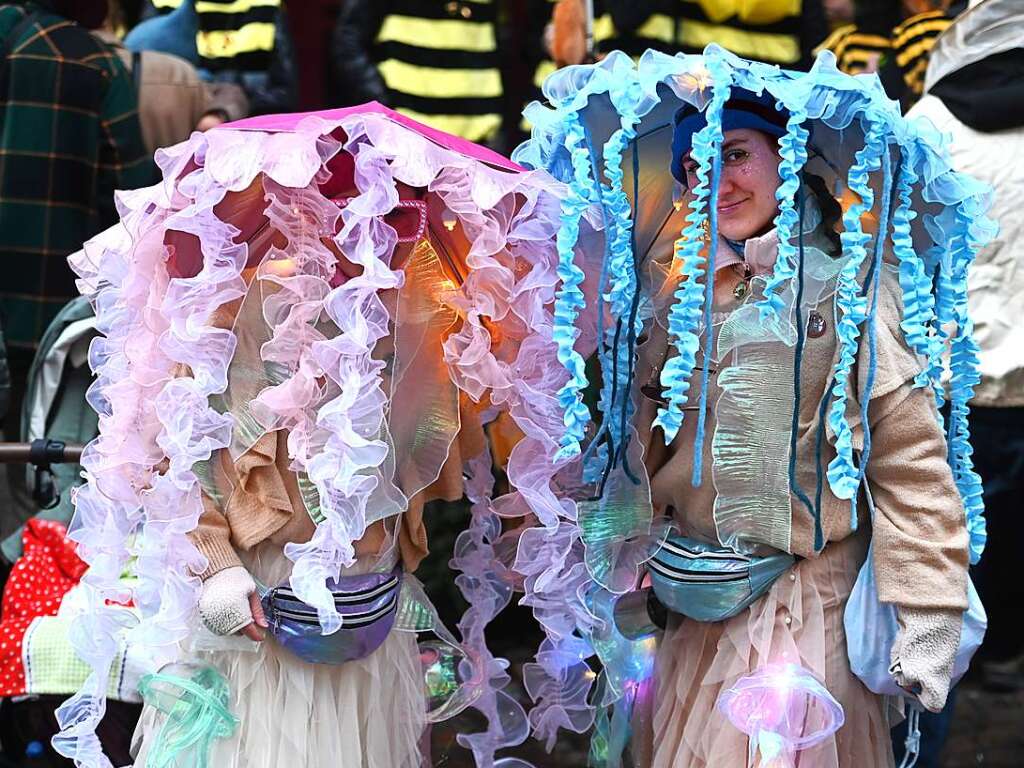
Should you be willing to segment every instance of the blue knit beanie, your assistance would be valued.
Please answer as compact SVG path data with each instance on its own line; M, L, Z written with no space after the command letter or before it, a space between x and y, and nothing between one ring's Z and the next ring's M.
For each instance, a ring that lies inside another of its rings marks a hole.
M774 98L766 92L759 95L743 89L734 89L722 109L722 132L739 129L757 130L777 138L784 136L789 115L787 111L776 106ZM692 104L686 104L675 113L671 171L676 180L686 187L687 179L682 167L683 158L690 152L694 135L707 125L705 113Z

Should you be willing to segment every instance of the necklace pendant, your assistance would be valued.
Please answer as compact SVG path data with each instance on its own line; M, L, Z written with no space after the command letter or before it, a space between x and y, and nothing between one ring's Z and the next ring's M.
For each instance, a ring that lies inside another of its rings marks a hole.
M748 289L748 285L746 280L742 280L737 283L733 290L733 295L736 300L741 300L746 296Z
M807 333L810 338L819 338L824 335L827 325L825 318L816 310L812 310L809 314L807 324Z

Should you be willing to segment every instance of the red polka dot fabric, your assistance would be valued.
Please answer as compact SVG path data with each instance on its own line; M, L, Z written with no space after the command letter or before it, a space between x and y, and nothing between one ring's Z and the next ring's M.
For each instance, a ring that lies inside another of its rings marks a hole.
M23 535L24 553L14 565L3 593L0 627L0 698L25 694L25 672L23 664L22 644L29 625L36 617L56 615L64 595L79 581L88 566L75 554L75 543L66 538L66 527L54 521L32 519L27 522Z

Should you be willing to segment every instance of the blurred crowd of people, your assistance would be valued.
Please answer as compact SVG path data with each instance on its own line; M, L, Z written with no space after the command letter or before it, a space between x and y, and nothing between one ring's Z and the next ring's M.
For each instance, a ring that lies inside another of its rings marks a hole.
M113 190L139 187L156 181L155 151L228 120L268 113L340 107L376 100L442 130L509 152L524 136L523 105L542 96L539 84L557 67L594 60L617 48L637 57L645 50L698 52L713 41L743 56L794 68L808 68L818 50L833 49L841 68L852 73L878 72L890 95L908 107L921 95L928 51L940 33L966 5L966 0L598 0L326 0L287 3L280 0L33 0L0 5L0 38L4 52L0 89L5 96L0 143L0 251L21 265L0 285L0 330L9 351L0 366L0 398L9 399L7 432L13 436L27 372L39 341L64 304L78 294L63 259L89 237L117 221Z
M908 107L921 95L928 51L938 35L966 5L966 0L597 0L589 4L582 0L328 0L300 3L265 0L38 0L1 6L0 29L6 50L3 83L7 98L2 146L0 249L35 266L18 271L0 290L7 314L3 327L15 374L24 370L36 343L61 306L77 293L62 259L90 235L116 221L113 190L137 187L155 180L154 150L182 141L191 132L249 115L346 106L376 100L440 129L509 152L523 137L522 106L540 95L540 82L557 67L598 58L617 48L637 57L645 50L698 52L713 41L740 55L794 68L808 68L818 50L833 49L844 72L879 74L890 95Z
M26 439L25 398L41 352L82 317L66 307L78 294L65 258L90 237L118 220L115 193L157 182L159 150L222 123L251 115L340 107L376 100L436 128L509 152L524 136L521 108L541 95L542 80L558 67L591 61L617 49L637 57L649 47L666 52L697 52L715 42L741 56L797 69L810 67L819 51L831 50L843 72L878 75L889 96L949 133L956 163L995 187L1002 235L980 258L973 297L984 379L972 415L976 463L985 482L990 531L989 553L976 577L982 597L1015 588L1013 547L1019 539L1016 504L1024 487L1024 342L1020 325L1024 252L1020 244L1021 160L1016 148L1024 141L1024 47L991 55L965 31L943 34L969 6L965 0L579 0L36 0L0 4L0 244L5 273L0 285L0 414L4 414L4 441ZM1014 628L1016 599L986 599L991 621L987 674L992 685L1024 687L1023 647ZM0 539L15 535L14 553L20 553L21 526L36 511L27 493L23 466L12 471L11 499L0 496ZM949 719L938 719L930 744L939 746ZM13 557L5 545L0 564L0 585ZM937 765L937 754L925 753L919 766Z

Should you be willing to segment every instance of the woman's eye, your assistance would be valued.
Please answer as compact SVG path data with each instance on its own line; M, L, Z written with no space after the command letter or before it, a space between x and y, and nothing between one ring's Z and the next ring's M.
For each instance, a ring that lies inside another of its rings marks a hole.
M684 165L684 170L687 175L691 176L695 176L699 166L695 163L689 163Z
M729 163L733 163L742 162L747 159L748 155L746 151L739 149L730 149L724 155L724 160Z

